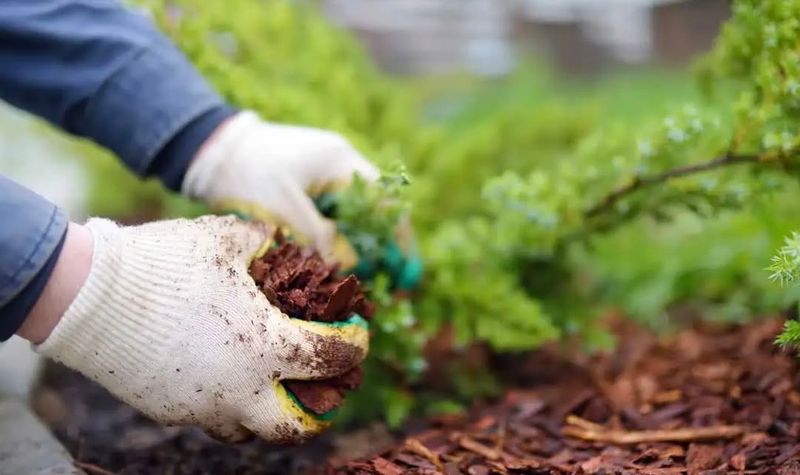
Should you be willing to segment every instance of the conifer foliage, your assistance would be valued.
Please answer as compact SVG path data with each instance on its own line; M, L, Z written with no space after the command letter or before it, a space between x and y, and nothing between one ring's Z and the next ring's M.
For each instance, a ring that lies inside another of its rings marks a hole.
M285 0L138 0L222 94L236 106L257 110L266 119L335 129L387 171L375 189L358 184L340 196L337 208L340 226L363 252L389 242L397 222L411 210L425 267L424 282L412 299L394 299L388 276L379 274L370 282L371 295L379 305L364 391L351 397L351 414L367 419L380 415L397 424L419 404L448 409L494 387L492 379L450 371L454 389L446 398L410 391L427 367L421 351L428 340L448 328L457 351L476 341L486 343L497 352L531 349L544 342L577 334L591 347L608 345L609 339L594 317L592 297L581 284L579 252L591 252L592 241L634 221L650 218L662 222L686 213L707 216L747 207L754 197L779 190L797 176L800 134L800 0L737 0L713 51L701 63L699 76L710 100L675 105L665 117L635 125L608 126L585 105L568 102L538 107L513 107L483 111L483 118L456 134L447 126L421 119L409 90L376 70L354 40L326 22L310 3ZM800 276L800 237L792 236L771 266L776 279L790 283ZM781 342L800 343L800 324L791 323Z

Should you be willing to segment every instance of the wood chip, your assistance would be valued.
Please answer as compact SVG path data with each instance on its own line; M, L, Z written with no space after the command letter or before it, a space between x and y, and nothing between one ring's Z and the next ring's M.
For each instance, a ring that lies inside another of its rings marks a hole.
M405 441L404 447L409 451L426 459L432 464L438 468L442 468L442 465L438 455L435 454L418 440L414 438L410 438Z
M114 472L112 472L94 464L83 462L75 461L74 465L79 468L94 475L118 475Z
M747 457L743 452L739 452L730 459L729 463L730 467L735 470L741 471L745 470L747 463Z
M473 452L482 456L489 460L496 460L500 458L500 451L482 444L474 440L467 436L461 436L458 440L459 445L466 450Z
M372 461L373 467L377 474L382 475L401 475L405 472L401 467L381 457L378 457Z
M738 437L745 432L745 428L740 426L730 426L724 425L718 426L664 430L638 431L624 431L607 429L600 426L594 427L587 427L584 421L571 415L567 421L568 425L563 430L565 435L584 440L624 445L658 442L684 442L727 439Z
M722 453L722 447L713 445L691 444L686 456L687 468L689 475L698 475L703 471L714 468L719 464Z

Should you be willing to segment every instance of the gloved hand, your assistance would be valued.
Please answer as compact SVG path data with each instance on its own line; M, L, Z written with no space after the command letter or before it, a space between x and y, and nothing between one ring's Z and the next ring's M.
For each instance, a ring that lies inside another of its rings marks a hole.
M310 128L275 124L263 121L254 112L241 112L222 125L204 144L187 171L182 187L184 194L207 201L215 211L235 210L259 220L288 226L298 237L316 246L323 258L339 260L345 269L355 264L357 257L342 236L337 234L334 223L319 213L312 199L321 193L348 184L355 172L370 182L379 178L379 170L354 149L344 138L333 132Z
M266 250L271 229L264 224L246 223L230 216L156 222L134 227L121 227L108 220L94 219L87 222L95 240L92 263L87 280L48 338L37 347L38 351L75 369L104 386L119 398L161 423L200 425L217 438L228 441L244 440L254 433L271 442L296 443L323 430L327 425L297 406L279 381L283 379L317 379L338 376L361 362L368 349L368 331L355 324L338 327L291 319L271 305L248 274L249 261L260 251Z

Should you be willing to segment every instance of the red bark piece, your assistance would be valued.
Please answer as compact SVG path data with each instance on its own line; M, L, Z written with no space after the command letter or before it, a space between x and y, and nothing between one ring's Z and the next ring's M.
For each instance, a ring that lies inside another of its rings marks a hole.
M330 296L322 316L325 321L335 321L346 320L349 316L349 311L352 306L352 302L358 291L358 281L354 276L350 275L343 281L337 284Z
M363 377L363 370L360 366L354 368L346 373L337 378L339 388L346 390L353 390L357 389L360 385L362 381Z
M443 466L445 475L460 475L461 471L456 463L450 462L447 463Z
M747 463L747 458L744 453L740 452L733 456L729 462L730 467L735 470L741 471L745 470Z
M490 473L490 469L487 466L483 465L472 465L474 466L470 466L467 470L468 475L487 475Z
M394 455L394 460L401 462L407 465L421 469L436 469L436 466L431 463L427 460L419 456L405 453L401 453L395 456Z
M402 468L395 464L381 457L377 457L373 462L373 466L376 473L380 475L402 475L404 472Z
M794 457L798 457L798 454L800 454L800 443L784 450L779 457L775 460L777 464L782 464L787 461Z
M284 382L284 384L297 398L306 408L319 415L322 415L338 407L344 401L344 396L338 386L329 381L303 381L294 380Z
M800 475L800 461L795 460L784 465L779 467L776 473L778 475Z
M719 464L723 449L719 446L696 444L691 444L687 453L687 468L689 475L697 475L702 471L714 468Z

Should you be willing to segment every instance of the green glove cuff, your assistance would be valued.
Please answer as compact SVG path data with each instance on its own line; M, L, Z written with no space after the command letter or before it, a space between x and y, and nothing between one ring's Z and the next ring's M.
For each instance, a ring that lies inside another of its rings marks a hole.
M287 388L286 392L289 396L296 404L318 420L328 422L334 419L338 413L339 408L333 409L321 415L312 412L308 410L292 391ZM350 325L357 325L369 331L369 322L360 315L356 313L353 313L348 320L344 321L330 323L324 322L316 322L316 323L338 328Z

